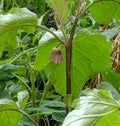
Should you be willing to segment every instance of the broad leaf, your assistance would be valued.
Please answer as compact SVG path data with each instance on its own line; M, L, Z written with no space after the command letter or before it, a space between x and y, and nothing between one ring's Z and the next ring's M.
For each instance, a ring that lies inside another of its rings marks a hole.
M72 92L73 98L79 97L78 96L86 81L95 74L107 71L111 67L110 62L110 56L111 50L110 43L107 42L106 38L102 35L93 32L88 30L84 30L86 31L81 31L74 40L73 47L73 60L72 82ZM62 48L62 52L64 56L64 61L60 64L56 65L56 64L50 62L49 58L52 48L53 47L54 47L57 42L57 40L55 39L47 39L46 44L40 47L39 49L38 56L36 60L35 69L40 70L44 68L46 74L49 79L53 84L55 88L56 91L62 95L65 96L66 92L66 83L65 58L65 48Z
M96 90L95 88L95 90L88 92L89 93L85 96L81 96L77 105L76 109L70 112L65 119L65 120L62 126L94 126L97 122L100 119L104 116L105 116L110 113L114 112L119 109L120 105L120 103L119 103L115 100L113 98L110 93L110 92L102 90ZM117 117L119 116L118 114Z
M116 3L114 0L110 1L112 0L108 1L110 0L107 1L99 0L94 0L95 2L90 8L90 12L95 21L102 24L108 24L114 19L116 19L118 22L120 18L120 12L119 14L120 10L120 3L119 5L120 1L119 0L115 0L117 1ZM100 1L98 2L95 1Z
M72 90L73 96L78 96L79 93L83 87L85 83L89 78L98 73L100 73L105 72L105 71L110 69L111 65L110 64L110 55L111 51L110 42L109 44L104 36L97 33L95 33L89 30L85 30L81 32L80 32L76 38L74 39L73 48L73 64L72 83Z
M29 11L29 10L25 8L20 8L22 9L18 8L20 9L15 9L11 10L11 12L5 15L0 15L0 41L1 41L0 44L0 57L1 55L1 54L4 48L7 48L9 51L10 52L14 50L15 48L16 50L17 44L17 40L16 35L18 28L23 27L27 27L29 28L31 26L37 25L37 17L34 13Z
M109 114L100 119L95 126L119 126L120 124L120 111L118 110L116 110L116 111Z

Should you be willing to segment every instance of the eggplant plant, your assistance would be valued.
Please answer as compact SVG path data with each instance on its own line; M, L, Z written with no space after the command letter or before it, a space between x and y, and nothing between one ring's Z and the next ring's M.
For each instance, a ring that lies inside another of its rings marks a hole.
M117 118L115 122L110 123L112 119L107 122L113 125L119 125L119 112L120 104L118 100L119 99L119 93L117 93L118 99L117 99L111 95L115 94L110 92L113 90L107 91L103 88L86 91L84 95L80 95L87 81L92 77L97 74L104 74L111 70L111 59L110 57L112 49L111 47L112 45L110 39L114 32L113 32L111 36L111 31L101 33L96 29L91 27L85 28L79 26L79 21L83 25L86 20L84 17L88 14L91 18L92 23L96 22L106 26L112 22L115 22L119 27L120 19L120 0L60 0L46 0L38 7L45 7L45 2L49 6L54 16L55 23L57 28L55 29L50 29L44 25L45 16L49 14L46 13L39 18L36 14L30 11L26 8L13 8L7 13L3 15L0 15L0 56L2 57L4 49L8 49L8 54L12 57L5 63L15 64L17 60L21 58L25 54L32 52L38 53L34 60L36 61L31 64L31 87L25 83L24 84L27 90L29 90L30 94L32 98L32 104L34 108L38 111L45 107L44 104L48 107L47 102L51 104L55 107L56 103L56 108L61 106L63 114L65 114L65 105L66 107L66 114L68 114L63 123L63 126L89 126L97 126L108 123L104 122L109 118ZM29 33L34 33L34 36L37 36L35 31L42 34L40 38L38 35L39 43L37 46L30 48L18 54L14 58L10 55L20 46L20 40L18 34L23 30ZM0 105L4 109L0 109L2 114L1 113L0 122L4 116L7 116L7 114L2 112L10 110L10 112L21 113L29 118L34 124L34 125L39 126L38 122L33 119L30 115L23 111L27 101L26 99L21 109L18 102L22 102L19 95L17 103L13 101L8 99L1 99ZM43 71L47 77L47 81L44 88L42 96L39 103L40 107L36 107L35 94L35 79L36 71ZM64 103L62 102L55 101L53 105L51 102L46 101L47 95L49 92L51 85L53 85L56 92L62 96ZM11 126L18 125L16 124L20 122L21 116L18 118L14 116L15 123L9 122L7 121L2 123L2 125L8 124ZM74 106L76 106L75 110L71 111L72 102L76 100L78 99ZM44 33L40 33L41 29L44 30ZM14 76L21 80L21 78L16 75ZM10 114L9 112L9 118L12 118ZM117 34L119 31L118 27Z

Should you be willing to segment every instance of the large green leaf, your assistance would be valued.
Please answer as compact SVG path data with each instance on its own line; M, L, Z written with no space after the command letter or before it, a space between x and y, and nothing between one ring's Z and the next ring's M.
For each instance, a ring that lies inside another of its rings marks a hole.
M100 119L104 116L105 116L110 113L114 112L119 109L120 105L120 102L119 104L116 100L115 101L111 95L111 93L107 91L94 89L93 91L89 91L86 96L81 96L77 105L76 109L70 112L65 119L65 120L62 126L94 126L97 122ZM117 118L116 118L118 122L119 117L118 116L120 115L116 115ZM114 116L110 117L112 118L116 117Z
M7 48L9 51L10 52L16 48L17 46L17 37L16 35L18 28L24 27L25 29L25 27L30 28L28 27L33 26L37 24L37 17L34 13L29 11L28 9L24 8L19 8L11 10L11 12L5 15L0 15L0 25L1 23L0 28L0 56L4 48Z
M73 98L77 97L79 94L85 83L89 78L98 73L101 73L106 71L111 68L110 61L110 54L111 50L110 43L107 42L106 38L102 35L93 32L88 30L84 30L86 31L81 31L74 40L73 47L73 61L72 65L73 69L72 74L72 92ZM55 39L47 39L47 41L45 45L40 47L39 49L38 56L36 60L35 68L38 70L45 68L45 71L49 79L54 85L56 91L62 95L65 96L66 92L66 81L65 60L64 61L60 64L56 65L56 64L50 62L49 58L52 47L57 43L57 40ZM65 48L62 48L62 51L65 59L65 52Z
M95 33L89 30L85 30L81 32L80 32L76 38L74 39L73 48L73 71L72 76L73 80L72 85L72 90L73 96L78 96L79 93L83 87L85 83L89 78L98 73L100 73L104 72L109 69L110 69L111 65L110 64L110 55L111 51L110 42L109 44L104 36L97 33Z
M116 19L118 22L120 18L120 12L119 14L120 10L120 4L118 3L116 3L118 2L120 2L119 0L108 0L109 1L105 0L106 1L102 0L93 0L96 1L100 1L95 3L90 7L90 12L92 16L95 20L96 21L99 23L103 24L107 24L109 23L114 19ZM116 2L114 2L116 1L118 1Z
M99 120L95 126L119 126L120 124L120 114L119 116L120 112L119 110L116 111L111 113L105 116Z

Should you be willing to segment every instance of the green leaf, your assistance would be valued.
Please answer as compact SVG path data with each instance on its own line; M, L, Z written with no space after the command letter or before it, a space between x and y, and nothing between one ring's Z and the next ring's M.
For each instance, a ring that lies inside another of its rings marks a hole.
M22 117L22 115L19 111L19 110L20 109L18 108L24 109L26 103L28 99L28 91L22 91L18 93L18 99L19 108L16 103L14 101L7 99L0 99L0 124L4 126L7 126L9 123L9 126L16 126L20 121Z
M94 2L94 3L90 8L90 12L95 21L102 24L108 24L114 19L119 20L120 18L120 12L119 14L120 10L120 7L119 0L116 1L118 2L113 1L115 0L111 1L112 0L108 1L110 0L107 1L99 0L99 2ZM96 1L98 0L94 0Z
M47 114L52 114L52 118L57 121L59 122L63 122L64 119L66 115L66 107L64 103L59 101L54 100L52 101L48 100L44 100L41 106L40 107L40 108L42 112L42 113Z
M36 126L25 116L23 116L23 117L19 123L18 122L17 126Z
M107 91L94 89L93 91L87 92L89 93L85 96L81 96L79 100L79 104L78 102L76 109L70 112L65 119L65 120L62 126L94 126L97 122L99 120L104 116L108 115L110 113L114 112L119 109L120 105L120 103L119 103L115 100L113 98L110 93L110 92Z
M45 2L47 1L43 0L35 0L36 5L38 6L39 14L40 16L44 14L45 12Z
M74 40L73 47L73 65L72 82L72 93L74 97L78 96L78 95L83 87L85 83L89 78L98 73L101 73L106 71L110 69L111 68L110 61L111 63L110 59L111 47L110 42L109 44L104 36L97 33L93 32L89 30L82 30Z
M17 109L17 106L15 102L11 100L7 99L0 99L0 111L6 110L9 109Z
M62 24L66 24L67 23L69 18L68 17L70 13L70 10L68 6L68 1L66 0L47 0L49 6L55 10L56 14L62 23ZM64 8L66 9L63 9Z
M111 113L105 116L99 120L95 126L119 126L120 124L120 111L118 110L116 111Z
M120 95L113 85L110 83L106 82L102 82L98 87L98 89L100 89L110 91L114 99L119 100L120 99Z
M46 74L48 78L53 84L55 88L55 91L59 93L63 96L66 96L66 73L65 68L66 68L65 64L65 60L60 64L55 64L50 62L46 67L45 69L44 69ZM65 50L64 51L65 53ZM65 55L64 56L65 58Z
M7 126L9 123L9 126L16 126L18 122L19 122L22 117L22 114L21 114L17 112L18 110L18 108L15 102L11 100L7 99L1 99L0 102L0 124L4 126Z
M26 90L18 92L17 97L18 99L17 104L19 108L23 110L25 106L27 101L28 101L29 95L28 91Z
M111 67L110 63L111 43L108 43L106 39L103 35L93 32L89 30L83 30L85 31L81 31L74 40L73 45L73 60L72 83L72 93L73 99L77 97L79 97L78 96L86 81L95 74L104 72L110 69ZM66 95L66 80L65 61L65 48L62 48L62 52L64 56L64 61L60 64L57 65L53 63L51 63L49 59L50 53L52 49L55 45L58 42L54 39L50 39L50 38L47 34L45 41L46 42L43 41L42 46L39 49L38 56L36 60L35 67L36 70L40 70L44 68L46 74L49 79L53 84L57 92L64 96ZM43 43L45 43L45 42L47 43L43 45Z
M3 64L5 65L0 65L0 81L4 81L12 79L14 76L13 75L13 71L14 73L16 69L17 71L18 66L17 66L10 64Z
M104 72L106 73L102 74L103 81L105 81L112 84L116 90L120 93L120 75L114 71L110 70L112 71Z
M58 122L63 122L66 115L65 111L64 113L60 112L62 113L58 113L54 112L52 115L52 119L56 120Z
M0 45L0 57L4 48L7 48L9 52L12 52L15 48L16 50L17 44L17 36L16 36L18 28L24 27L25 29L25 27L29 28L31 25L32 27L37 24L37 17L34 13L29 11L28 9L24 8L19 8L11 10L11 12L5 15L0 15L0 20L1 18L0 22L1 26L0 24L0 42L1 40Z
M39 42L40 46L38 50L38 52L37 57L35 62L35 66L34 66L36 70L41 70L46 67L49 62L50 62L50 58L49 58L53 48L54 47L56 46L58 42L54 37L53 35L52 35L48 32L46 32L42 37ZM62 33L59 31L55 31L55 32L58 36L62 38Z

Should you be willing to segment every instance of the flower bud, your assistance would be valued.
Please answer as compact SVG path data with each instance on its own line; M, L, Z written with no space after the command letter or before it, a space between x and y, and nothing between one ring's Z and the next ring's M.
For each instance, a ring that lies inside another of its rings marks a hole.
M56 64L60 64L64 59L64 58L61 51L59 47L54 47L50 56L51 61L52 61Z

